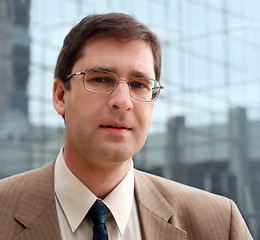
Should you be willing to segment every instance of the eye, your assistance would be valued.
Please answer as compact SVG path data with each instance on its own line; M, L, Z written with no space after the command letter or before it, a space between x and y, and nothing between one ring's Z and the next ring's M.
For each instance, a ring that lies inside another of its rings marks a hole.
M134 78L136 79L132 79L130 82L130 87L133 89L147 90L151 90L152 86L152 84L150 80L148 79L139 78L141 79L136 78L138 79Z
M116 81L112 78L108 77L95 77L88 80L89 81L93 83L103 83L108 84L112 84Z
M131 82L131 87L136 88L142 88L145 86L140 82L136 81L132 81L134 82Z
M97 78L92 79L92 81L99 83L105 82L106 80L106 79L101 77L97 77Z

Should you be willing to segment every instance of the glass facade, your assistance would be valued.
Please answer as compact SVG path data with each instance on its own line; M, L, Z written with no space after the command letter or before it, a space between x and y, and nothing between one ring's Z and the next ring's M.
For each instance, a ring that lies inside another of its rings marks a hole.
M200 0L99 0L47 0L43 1L31 0L1 0L0 5L0 165L0 178L42 166L54 159L63 143L64 133L63 119L54 111L52 104L52 85L56 60L64 38L70 29L83 17L90 14L112 12L122 12L130 14L146 24L160 37L163 49L162 84L165 88L156 103L154 116L147 142L142 151L134 157L135 167L209 191L232 198L238 205L250 228L255 240L260 238L260 146L260 70L259 66L260 58L260 19L259 15L260 3L256 0L247 1L241 0L216 0L212 1Z

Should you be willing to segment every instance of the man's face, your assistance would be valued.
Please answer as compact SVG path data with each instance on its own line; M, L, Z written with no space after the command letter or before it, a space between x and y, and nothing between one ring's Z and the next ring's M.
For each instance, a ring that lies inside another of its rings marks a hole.
M64 97L64 105L58 114L65 114L66 127L65 144L65 148L67 147L85 161L116 163L128 160L142 148L145 142L152 119L154 104L153 102L141 102L130 97L127 81L120 82L116 88L112 93L107 95L88 92L83 86L83 75L78 75L71 78L71 90L65 90ZM120 78L129 79L135 76L145 76L154 79L155 75L153 65L153 56L150 46L141 40L137 40L125 42L120 42L114 38L93 38L88 40L82 52L82 57L75 64L72 70L73 73L95 68L107 69L116 74Z

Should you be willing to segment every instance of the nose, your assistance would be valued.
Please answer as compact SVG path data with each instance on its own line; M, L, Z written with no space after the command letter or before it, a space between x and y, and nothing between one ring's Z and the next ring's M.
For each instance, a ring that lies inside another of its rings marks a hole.
M121 112L128 111L129 111L134 108L133 107L132 97L131 97L127 80L122 80L119 80L118 84L115 89L110 95L109 103L109 107L114 110L123 111Z

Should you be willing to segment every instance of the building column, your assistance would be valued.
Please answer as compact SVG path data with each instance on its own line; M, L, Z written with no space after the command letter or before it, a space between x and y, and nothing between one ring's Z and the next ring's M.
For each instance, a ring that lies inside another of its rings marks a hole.
M248 199L251 197L246 194L246 188L249 187L250 178L249 171L249 165L248 146L249 142L247 125L248 125L246 113L246 108L237 107L239 108L234 108L229 111L229 119L228 128L229 134L230 154L229 165L230 179L234 179L233 180L235 184L231 184L233 188L237 189L230 189L230 192L236 193L236 196L230 196L236 200L241 209L246 209L247 207Z
M165 152L166 156L165 155L166 163L164 169L164 176L169 179L176 180L180 181L182 177L182 172L181 170L183 145L182 141L182 137L184 132L185 126L185 118L182 116L176 116L178 117L173 117L169 119L168 124L167 123L168 130L166 134L166 148Z

